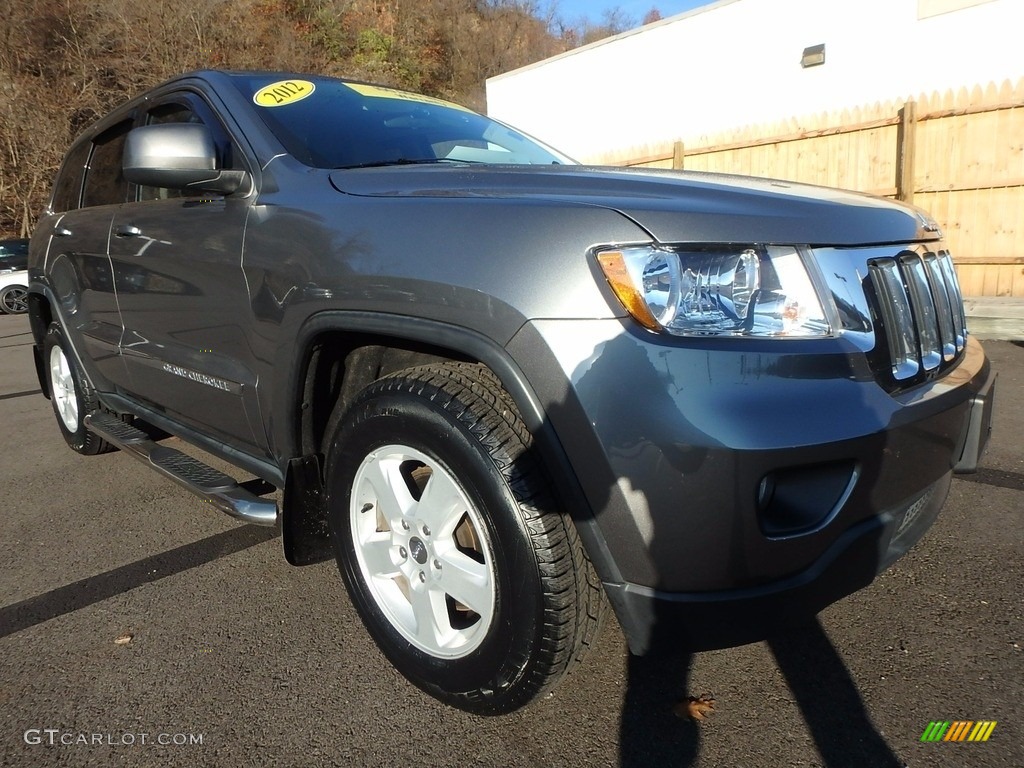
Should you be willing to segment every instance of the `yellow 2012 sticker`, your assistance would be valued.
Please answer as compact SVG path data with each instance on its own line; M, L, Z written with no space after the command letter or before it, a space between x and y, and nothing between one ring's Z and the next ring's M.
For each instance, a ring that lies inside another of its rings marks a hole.
M270 84L262 88L254 94L253 99L254 103L263 107L275 107L288 105L304 99L312 94L315 89L315 84L305 80L285 80Z

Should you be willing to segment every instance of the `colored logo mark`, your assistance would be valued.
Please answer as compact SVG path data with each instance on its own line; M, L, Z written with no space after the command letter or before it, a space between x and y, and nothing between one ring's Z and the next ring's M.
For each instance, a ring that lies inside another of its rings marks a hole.
M973 742L988 741L998 721L931 721L919 740L923 742L937 742L941 741L960 742L966 741Z

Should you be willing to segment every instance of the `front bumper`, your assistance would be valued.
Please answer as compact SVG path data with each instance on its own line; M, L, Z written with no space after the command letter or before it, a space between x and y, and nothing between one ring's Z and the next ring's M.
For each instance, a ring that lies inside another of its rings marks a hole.
M925 534L944 502L954 466L969 470L984 444L991 412L993 374L979 344L971 339L960 362L942 378L894 395L879 387L860 347L840 338L823 340L700 340L686 344L648 334L620 321L536 321L525 326L508 347L541 397L550 421L587 496L601 548L596 563L634 651L645 651L667 626L677 646L694 650L728 646L759 639L781 624L814 612L867 584Z
M736 646L764 639L792 624L813 615L834 602L866 586L921 538L935 520L946 498L950 483L951 472L932 485L915 500L894 510L870 517L846 530L829 548L808 567L795 574L771 583L740 589L698 593L667 592L628 583L605 585L618 616L629 617L621 623L630 627L627 635L631 650L636 654L656 650L680 650L699 651Z

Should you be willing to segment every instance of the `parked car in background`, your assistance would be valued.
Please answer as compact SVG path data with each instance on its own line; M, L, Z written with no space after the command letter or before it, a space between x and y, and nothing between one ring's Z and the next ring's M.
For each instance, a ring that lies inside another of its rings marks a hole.
M2 239L0 242L0 271L11 270L23 270L27 269L28 263L29 239Z
M863 587L923 536L942 508L954 471L973 471L988 434L995 379L981 345L968 334L953 262L936 224L922 212L885 199L785 182L683 172L585 167L503 124L437 99L364 83L307 75L205 71L178 77L119 107L87 130L69 149L31 243L28 300L38 376L67 444L84 455L119 447L240 520L282 527L285 557L296 566L334 557L354 604L380 648L409 680L443 701L484 715L514 711L552 688L591 646L608 601L636 654L660 644L701 650L749 642ZM176 435L283 490L283 507L151 436L145 425Z
M27 269L20 269L0 272L0 311L6 314L21 314L27 312L28 274Z

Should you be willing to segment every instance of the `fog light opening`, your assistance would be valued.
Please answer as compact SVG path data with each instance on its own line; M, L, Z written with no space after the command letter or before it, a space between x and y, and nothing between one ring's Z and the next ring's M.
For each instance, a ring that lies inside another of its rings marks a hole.
M766 474L759 483L757 491L757 507L760 526L763 533L770 538L785 538L807 534L820 530L834 519L851 494L859 474L856 463L850 459L830 463L778 469Z

